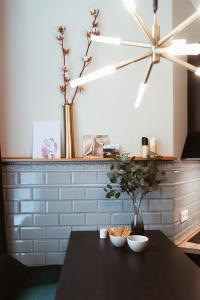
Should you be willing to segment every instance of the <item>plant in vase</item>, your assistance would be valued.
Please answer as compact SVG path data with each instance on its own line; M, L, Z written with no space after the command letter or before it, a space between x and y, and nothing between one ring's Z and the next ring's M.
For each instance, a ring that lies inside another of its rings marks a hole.
M71 158L75 156L74 142L73 121L73 105L76 97L78 93L81 93L86 89L82 86L78 86L73 92L70 88L70 78L69 74L70 70L67 64L67 57L70 53L70 49L65 45L65 39L66 27L60 26L58 29L57 39L61 48L63 59L63 63L62 72L63 82L60 87L60 91L64 98L64 104L65 134L65 146L66 158ZM86 68L86 67L90 65L92 61L92 57L89 52L92 44L91 35L101 35L98 26L98 21L97 21L99 14L99 9L93 9L89 12L92 17L92 23L91 30L86 32L87 44L85 54L82 59L82 64L79 76L81 78Z
M148 160L142 161L136 161L135 157L129 158L127 154L115 155L112 158L116 161L110 165L110 172L107 174L111 184L107 184L107 188L104 189L106 193L106 198L111 198L115 197L117 200L121 195L122 193L126 193L132 201L133 205L134 216L133 221L131 224L132 234L144 234L144 226L141 214L140 213L141 204L146 195L153 191L158 189L161 182L161 176L164 176L164 172L159 170L158 165L158 161L162 157L151 152L150 152L148 156Z

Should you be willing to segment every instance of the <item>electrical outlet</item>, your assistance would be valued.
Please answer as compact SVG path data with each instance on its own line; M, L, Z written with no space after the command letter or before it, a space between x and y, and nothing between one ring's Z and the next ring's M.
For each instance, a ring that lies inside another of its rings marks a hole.
M180 215L181 223L182 223L188 220L188 209L184 209L186 210L181 211Z

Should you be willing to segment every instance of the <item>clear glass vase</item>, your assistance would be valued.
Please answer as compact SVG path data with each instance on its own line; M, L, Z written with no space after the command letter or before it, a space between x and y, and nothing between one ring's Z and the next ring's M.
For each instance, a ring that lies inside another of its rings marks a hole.
M140 211L136 211L138 212L134 212L134 218L131 224L131 228L133 236L134 235L144 235L144 225L141 214L140 215Z

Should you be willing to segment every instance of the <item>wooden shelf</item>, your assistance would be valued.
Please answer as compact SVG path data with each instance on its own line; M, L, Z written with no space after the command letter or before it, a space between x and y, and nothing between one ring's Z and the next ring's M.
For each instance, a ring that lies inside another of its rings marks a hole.
M181 240L176 241L176 245L180 247L185 253L196 254L200 254L200 244L195 243L191 242L189 242L190 239L200 232L200 226L196 226L198 227L194 228L188 232L187 233L185 236L180 239Z
M63 158L57 159L35 159L28 157L6 157L1 159L4 162L11 162L9 163L16 162L42 162L46 163L53 162L104 162L113 160L111 158L93 157L78 157L70 159ZM171 156L165 156L159 161L173 161L177 160L177 157ZM148 160L141 157L135 157L136 162L137 161L141 161Z

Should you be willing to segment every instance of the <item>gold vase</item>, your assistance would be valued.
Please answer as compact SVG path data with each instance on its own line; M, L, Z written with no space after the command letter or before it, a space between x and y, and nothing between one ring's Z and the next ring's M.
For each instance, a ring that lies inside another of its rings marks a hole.
M64 138L65 136L65 158L69 159L75 157L74 143L74 139L73 120L73 105L71 104L65 104L64 107L64 120L65 120L64 124L65 130L64 128L65 132Z

